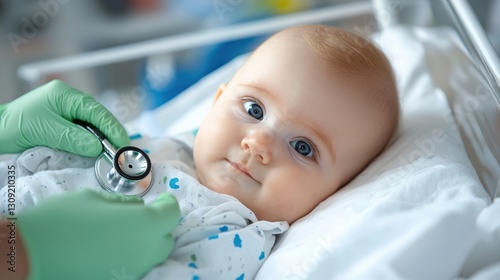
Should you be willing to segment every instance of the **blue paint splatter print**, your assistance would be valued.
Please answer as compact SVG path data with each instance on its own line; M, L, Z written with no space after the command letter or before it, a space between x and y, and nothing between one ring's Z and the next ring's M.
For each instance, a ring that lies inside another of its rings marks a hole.
M131 140L135 140L143 138L141 137L143 136L139 133L135 133L137 134L130 135L129 138Z
M179 189L179 185L177 184L179 181L178 177L176 177L172 178L169 182L169 187L172 189Z
M193 268L198 269L198 268L194 262L192 262L188 264L188 266Z
M241 248L242 246L242 241L239 235L237 234L236 233L233 241L234 246L237 247Z
M218 234L214 235L208 237L209 240L218 239L219 235L218 237Z

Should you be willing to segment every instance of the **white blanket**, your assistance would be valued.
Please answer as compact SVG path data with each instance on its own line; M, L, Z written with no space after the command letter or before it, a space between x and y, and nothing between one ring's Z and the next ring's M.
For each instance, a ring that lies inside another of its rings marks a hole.
M252 279L268 256L275 240L275 235L284 232L288 227L288 223L258 221L252 212L233 197L214 192L203 186L190 174L195 174L188 165L177 161L153 162L154 184L144 198L146 203L151 202L161 193L167 191L174 195L179 202L182 220L173 233L175 244L174 251L164 263L150 272L144 279ZM21 211L36 204L46 198L64 192L86 188L102 190L95 177L94 168L95 159L82 157L45 147L38 147L25 152L16 159L3 162L0 166L0 174L7 174L5 168L14 165L17 171L16 188L17 211ZM139 144L159 157L163 155L170 158L186 156L184 146L178 141L163 140L149 143L141 139L133 144ZM7 214L7 186L0 190L2 213Z

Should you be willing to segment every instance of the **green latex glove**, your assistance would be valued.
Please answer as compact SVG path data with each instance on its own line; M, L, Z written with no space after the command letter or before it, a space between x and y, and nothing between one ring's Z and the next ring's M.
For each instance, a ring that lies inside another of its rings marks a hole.
M180 210L176 200L170 193L162 193L153 204L145 205L140 197L85 190L69 193L49 199L19 214L17 220L21 237L24 243L28 256L30 270L28 279L113 279L118 277L138 279L155 266L165 261L173 248L173 241L171 233L177 225L180 218Z
M46 146L66 151L84 156L95 157L102 151L102 146L98 139L90 133L72 122L75 118L92 124L105 134L109 141L117 147L129 145L130 141L124 128L108 110L91 96L71 87L59 80L54 80L30 92L7 104L0 105L0 153L18 153L35 146Z

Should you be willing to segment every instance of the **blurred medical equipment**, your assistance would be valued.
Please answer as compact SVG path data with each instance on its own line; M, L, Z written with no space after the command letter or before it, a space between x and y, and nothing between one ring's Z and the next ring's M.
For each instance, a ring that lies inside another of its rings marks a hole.
M153 173L151 167L151 161L146 152L137 147L131 146L126 146L116 150L110 142L106 138L104 134L92 125L86 122L77 120L75 122L90 132L100 140L103 146L103 152L98 157L95 164L95 169L96 177L101 186L107 191L114 192L126 195L133 195L144 196L149 190L153 181Z

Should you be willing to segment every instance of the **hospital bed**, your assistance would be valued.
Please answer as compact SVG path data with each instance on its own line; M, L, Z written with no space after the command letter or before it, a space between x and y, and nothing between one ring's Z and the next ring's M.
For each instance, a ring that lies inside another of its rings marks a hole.
M34 87L55 73L81 69L207 45L252 36L271 33L292 25L320 23L334 24L340 20L371 14L383 28L373 30L372 22L364 22L374 32L372 36L389 58L396 74L402 109L402 122L397 135L383 153L349 184L324 201L309 214L292 225L289 231L279 237L273 251L258 273L258 279L500 279L500 66L499 59L466 1L449 0L441 2L454 24L444 27L399 25L396 11L390 24L382 22L383 5L378 1L353 2L315 10L166 38L24 65L19 68L19 76ZM218 85L227 81L247 57L243 54L205 77L170 101L154 110L144 112L126 125L130 133L138 132L161 137L196 129L209 110Z

